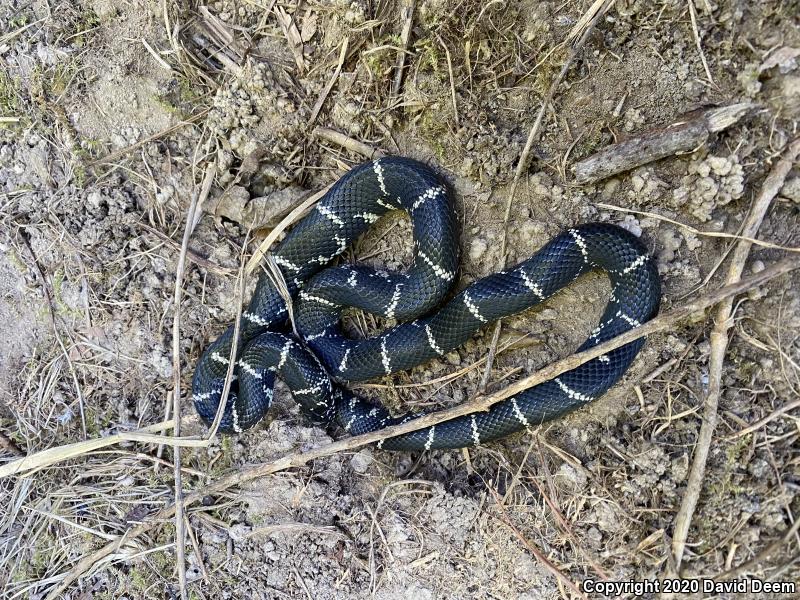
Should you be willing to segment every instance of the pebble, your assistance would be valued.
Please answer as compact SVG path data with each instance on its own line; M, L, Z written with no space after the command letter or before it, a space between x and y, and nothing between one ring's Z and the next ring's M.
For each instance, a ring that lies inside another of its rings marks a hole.
M474 238L471 242L470 246L469 255L470 259L473 263L477 263L485 253L488 247L486 240L479 238Z
M781 194L794 202L800 204L800 175L787 180L782 189Z
M351 457L350 464L353 470L357 473L362 474L366 473L373 460L372 452L367 449L362 449Z

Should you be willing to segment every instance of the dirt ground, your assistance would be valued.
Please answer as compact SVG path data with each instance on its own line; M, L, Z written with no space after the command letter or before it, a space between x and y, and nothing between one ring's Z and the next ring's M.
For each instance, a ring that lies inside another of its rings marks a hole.
M214 181L191 236L181 298L179 347L185 436L204 432L187 396L193 367L204 348L236 318L239 262L290 208L366 158L353 142L426 161L442 172L456 190L463 250L459 287L502 268L501 240L506 229L511 263L525 258L565 227L588 221L614 221L636 233L658 258L666 310L720 286L732 241L696 234L659 216L708 232L737 232L768 171L798 130L800 112L800 5L797 1L685 0L618 0L596 24L557 88L504 222L514 172L546 92L569 55L569 36L593 1L419 0L404 34L404 0L223 0L202 4L153 0L3 0L0 11L0 464L53 447L163 422L173 380L172 335L176 273L189 204L210 172ZM663 579L675 573L671 543L698 435L709 378L709 312L652 336L623 381L589 407L535 431L471 450L393 454L369 448L334 455L214 494L188 509L187 578L190 598L576 598L554 570L570 581ZM800 276L795 272L736 299L716 429L679 574L711 578L749 562L741 576L777 581L800 581L800 536L787 534L800 513ZM58 586L79 561L174 501L173 452L155 444L123 442L17 477L0 479L0 598L179 598L172 521L122 544L60 592ZM594 327L611 290L599 273L582 278L547 304L504 322L498 355L488 379L490 392L574 350ZM637 132L672 123L691 110L734 101L757 104L740 122L695 149L590 185L574 185L570 169L576 161ZM342 437L306 423L281 386L271 418L250 432L182 452L184 488L199 491L225 475ZM443 358L358 389L396 408L434 408L459 404L476 393L492 328ZM399 269L409 266L412 250L408 217L390 214L351 249L346 259ZM757 237L781 246L800 247L800 169L794 168L764 220ZM746 272L758 272L786 253L756 246ZM347 321L355 333L371 334L384 323L354 312ZM331 141L324 129L347 136L346 144ZM657 215L625 214L600 203ZM404 56L403 78L396 83L398 56ZM722 593L696 597L749 597Z

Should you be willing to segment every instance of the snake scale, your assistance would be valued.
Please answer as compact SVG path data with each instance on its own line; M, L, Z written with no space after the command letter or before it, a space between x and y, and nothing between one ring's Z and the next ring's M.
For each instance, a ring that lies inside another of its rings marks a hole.
M404 157L385 157L355 167L336 182L305 218L288 234L273 254L290 294L297 337L287 333L288 313L285 301L269 277L262 273L249 305L242 315L234 381L222 415L220 432L237 434L259 422L269 410L276 376L287 384L305 416L325 426L334 422L350 434L360 434L414 419L416 414L393 416L385 409L355 395L340 382L367 380L413 367L454 350L488 324L538 304L586 272L599 269L609 276L613 290L600 322L578 351L600 344L654 317L660 304L660 282L654 263L637 237L617 226L599 223L576 226L555 237L531 257L512 268L475 281L439 307L455 283L459 260L458 228L451 190L429 166ZM477 446L565 414L601 396L623 376L645 341L639 339L498 403L487 411L465 415L413 432L383 440L378 446L390 450L421 450ZM412 266L404 273L378 271L364 265L327 266L386 212L401 208L411 216L415 251ZM230 354L233 331L232 326L203 353L193 377L193 399L198 413L207 424L212 423L219 404ZM352 306L399 322L376 337L360 340L348 339L339 326L342 310Z

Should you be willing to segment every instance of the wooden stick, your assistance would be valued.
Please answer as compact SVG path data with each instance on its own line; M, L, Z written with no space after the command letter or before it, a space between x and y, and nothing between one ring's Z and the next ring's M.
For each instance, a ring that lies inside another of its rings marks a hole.
M572 167L575 183L584 184L603 179L611 176L666 157L694 151L705 143L711 134L725 129L733 125L757 105L749 103L738 103L684 115L668 126L650 130L621 142L607 147L591 156L578 162Z
M406 56L406 51L409 43L415 8L416 0L408 0L407 5L403 7L401 17L403 24L400 39L400 47L398 50L395 68L395 73L391 91L391 96L396 97L399 93L402 82L404 72Z
M708 455L716 424L724 359L729 340L727 331L733 323L733 297L729 296L720 302L714 317L715 326L710 335L709 381L705 399L702 424L696 445L685 493L675 521L672 548L676 571L679 572L691 522L702 487ZM779 192L800 151L800 138L796 138L788 146L767 177L745 220L741 236L754 239L772 200ZM736 245L725 280L728 288L740 282L747 258L752 245L749 241L741 240Z
M636 339L660 331L666 330L693 314L704 310L724 300L761 284L773 278L791 271L800 268L800 258L792 257L780 261L757 274L704 295L689 303L663 314L640 326L630 330L602 344L552 363L533 374L523 378L490 395L485 397L485 403L489 405L514 395L530 387L551 379L588 361ZM764 280L758 277L766 274Z
M355 153L360 154L370 159L382 156L386 154L383 150L379 149L347 136L335 130L323 127L316 127L312 132L313 136L319 139L331 142Z
M206 495L219 493L230 488L276 472L298 467L316 459L347 451L391 437L419 429L478 410L485 410L501 398L501 393L485 397L480 397L451 409L429 414L409 422L366 434L350 437L303 452L292 453L275 460L234 472L185 496L184 503L186 507L199 503ZM668 329L687 316L717 303L729 296L741 293L800 267L800 259L792 258L783 260L752 276L698 298L687 306L676 309L622 335L584 352L572 355L557 362L525 379L539 383L647 334ZM60 598L64 590L101 560L120 549L122 545L150 531L175 515L174 504L162 508L145 521L127 530L123 535L96 551L81 558L51 591L48 596L49 600Z
M189 242L197 222L196 214L210 191L214 170L213 165L208 165L200 189L193 195L188 209L181 247L176 268L173 303L174 311L172 331L173 404L172 411L174 422L173 436L179 438L181 434L181 384L180 361L180 308L183 292L182 288ZM175 531L176 565L178 576L181 600L188 600L185 558L185 546L186 536L183 497L181 461L181 447L176 445L173 449L175 504Z

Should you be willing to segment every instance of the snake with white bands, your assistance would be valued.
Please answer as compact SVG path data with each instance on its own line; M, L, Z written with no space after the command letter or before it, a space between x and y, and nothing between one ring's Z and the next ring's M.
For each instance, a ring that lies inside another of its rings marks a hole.
M660 282L654 263L640 241L628 231L610 224L594 223L569 228L519 265L476 281L446 300L457 280L459 258L457 224L452 195L446 183L428 166L408 158L386 157L358 166L342 177L288 235L273 254L293 299L294 319L299 338L292 336L285 302L267 275L262 275L247 309L242 314L235 378L223 412L220 431L237 434L261 421L270 407L275 376L285 381L305 415L317 424L337 424L349 434L360 434L414 419L418 414L392 416L385 408L354 395L341 383L367 380L416 366L453 350L493 322L539 304L584 273L598 269L608 274L613 291L598 326L577 351L593 347L653 318L660 304ZM475 446L539 424L576 409L601 396L623 376L645 341L641 338L494 405L487 411L465 415L413 432L383 440L378 446L392 450L421 450ZM328 266L382 215L394 209L406 210L413 222L414 264L404 273L389 273L361 265ZM193 378L193 398L197 411L207 424L214 420L228 366L233 328L229 328L200 358ZM341 312L352 306L398 322L379 336L358 340L348 338L340 328Z

